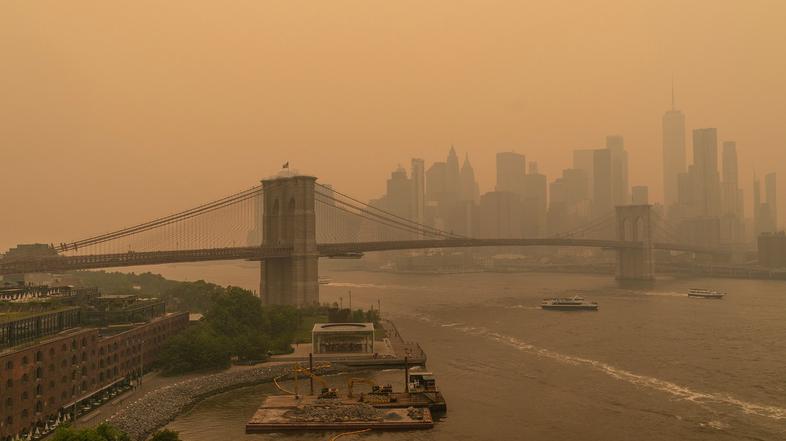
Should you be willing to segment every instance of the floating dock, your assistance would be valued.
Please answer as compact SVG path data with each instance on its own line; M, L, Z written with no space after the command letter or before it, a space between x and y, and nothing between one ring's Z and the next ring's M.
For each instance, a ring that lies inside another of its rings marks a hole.
M384 409L407 408L411 407L418 408L427 408L432 412L444 412L446 408L444 399L438 400L429 399L425 394L394 392L392 395L395 399L385 401L379 400L372 394L358 394L358 397L353 398L344 396L333 400L344 405L353 405L361 403L367 404L379 409ZM315 405L320 399L315 396L302 396L297 400L291 395L274 395L267 397L259 409L268 408L288 408L306 405Z
M247 423L245 427L246 433L287 431L294 430L347 430L374 429L397 430L428 429L433 427L433 420L429 408L376 408L364 403L345 399L322 399L312 396L295 397L290 395L268 396L261 406Z

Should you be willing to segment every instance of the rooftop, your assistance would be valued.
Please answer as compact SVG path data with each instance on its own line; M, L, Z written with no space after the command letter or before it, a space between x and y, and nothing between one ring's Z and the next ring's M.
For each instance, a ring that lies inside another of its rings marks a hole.
M47 315L68 310L79 309L76 307L68 306L56 307L58 308L36 310L24 311L0 312L0 323L5 323L41 315Z
M366 323L315 323L312 332L318 333L331 332L374 332L374 324L369 322Z

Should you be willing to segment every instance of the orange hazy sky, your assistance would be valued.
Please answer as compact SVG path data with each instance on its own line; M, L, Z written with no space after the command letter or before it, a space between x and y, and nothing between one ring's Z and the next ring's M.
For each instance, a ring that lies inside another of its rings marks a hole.
M462 156L468 151L483 191L492 189L495 151L515 150L538 162L550 181L570 165L573 148L601 147L607 134L623 134L630 154L631 185L650 184L653 199L661 200L661 116L670 106L671 78L675 79L678 107L687 114L688 128L718 127L720 140L737 140L746 201L750 204L751 174L777 171L786 182L786 2L779 0L438 1L188 0L115 2L6 0L0 6L0 250L21 242L58 242L77 239L172 212L252 186L286 162L362 199L381 195L389 172L415 155L429 162L443 159L452 143ZM780 185L781 218L786 217L786 185Z

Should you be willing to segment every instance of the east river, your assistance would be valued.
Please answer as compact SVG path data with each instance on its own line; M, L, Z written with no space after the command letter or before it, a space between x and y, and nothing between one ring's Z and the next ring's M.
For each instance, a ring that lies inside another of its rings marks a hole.
M421 275L339 271L327 273L333 283L321 287L321 301L348 304L350 289L354 308L382 305L382 314L393 320L405 338L418 341L429 356L428 369L434 372L448 403L448 413L431 431L366 434L354 439L400 440L786 440L786 282L721 279L661 279L651 288L621 288L608 276L533 273L495 274ZM271 385L259 385L208 398L170 424L185 441L289 439L323 440L327 434L244 434L244 425L266 394L275 393ZM222 263L149 268L173 279L204 280L256 289L258 269L250 263ZM563 313L538 309L541 298L577 294L601 304L598 312ZM693 286L729 292L724 300L689 299L685 293ZM403 376L400 371L366 372L378 381L402 388ZM338 375L327 379L343 390L348 376Z

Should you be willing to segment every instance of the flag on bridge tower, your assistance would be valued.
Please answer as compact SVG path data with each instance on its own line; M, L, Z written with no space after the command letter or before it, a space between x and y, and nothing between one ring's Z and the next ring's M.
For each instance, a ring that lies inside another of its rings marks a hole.
M282 165L282 169L288 169L289 167L289 163L288 161L286 162Z

